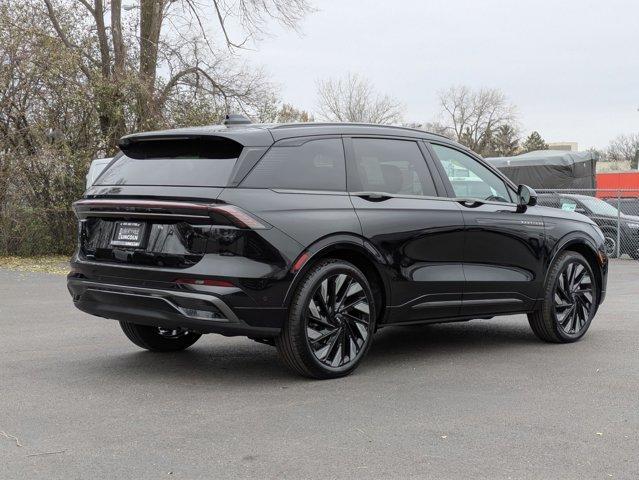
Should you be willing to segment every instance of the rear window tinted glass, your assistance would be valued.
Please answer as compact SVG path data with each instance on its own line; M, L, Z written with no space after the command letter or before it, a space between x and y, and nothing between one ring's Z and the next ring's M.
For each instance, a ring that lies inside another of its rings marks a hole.
M144 185L167 186L210 186L219 187L226 186L237 158L156 158L134 159L124 155L114 162L97 180L95 185Z
M344 153L341 139L321 139L319 140L312 140L297 146L273 146L265 155L250 173L241 187L253 188L344 191L346 186Z
M412 141L385 139L355 138L353 144L356 178L349 180L349 190L354 191L365 191L382 192L401 195L436 196L436 192L434 184L424 158L416 142Z

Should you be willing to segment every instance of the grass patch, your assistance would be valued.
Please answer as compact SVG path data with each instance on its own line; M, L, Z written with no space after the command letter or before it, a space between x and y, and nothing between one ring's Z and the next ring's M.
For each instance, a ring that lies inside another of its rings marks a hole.
M47 255L45 256L33 256L29 257L9 256L0 256L0 268L18 271L29 272L37 272L61 275L65 275L70 271L69 262L69 257L60 255Z

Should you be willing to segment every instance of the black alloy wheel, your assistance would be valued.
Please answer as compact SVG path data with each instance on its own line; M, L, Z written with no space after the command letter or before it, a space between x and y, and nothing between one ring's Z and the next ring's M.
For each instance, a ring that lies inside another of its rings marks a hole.
M554 303L556 321L564 332L569 335L579 334L589 320L593 312L595 293L592 276L583 264L577 261L571 261L565 265L557 279L555 287Z
M357 360L368 340L370 323L370 302L362 286L356 278L345 273L340 273L327 277L318 285L308 303L306 314L306 323L307 343L317 360L329 367L341 367Z
M552 266L547 276L544 291L544 302L538 310L528 315L528 319L531 327L536 336L542 340L555 343L569 343L579 340L587 331L598 308L599 288L591 266L581 254L573 251L566 251L559 255Z
M373 291L367 278L357 267L345 261L336 259L320 260L305 274L296 289L291 302L288 321L276 341L276 345L283 360L290 368L304 376L321 379L341 377L350 373L357 367L370 347L375 329L377 308Z

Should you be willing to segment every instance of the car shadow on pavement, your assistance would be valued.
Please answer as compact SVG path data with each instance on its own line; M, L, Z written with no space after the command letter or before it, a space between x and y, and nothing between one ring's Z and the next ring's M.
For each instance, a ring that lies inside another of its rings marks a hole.
M181 381L191 384L200 380L208 382L252 383L256 385L278 381L304 380L291 372L280 362L275 348L258 344L242 338L220 341L214 337L211 342L205 337L187 351L172 353L157 353L133 350L129 353L94 358L82 366L101 376L150 381L154 379L169 382ZM497 351L521 349L527 345L536 348L544 345L535 338L523 316L520 322L501 322L497 319L445 324L396 327L384 329L377 334L372 348L363 364L368 372L377 366L383 365L395 358L402 358L407 364L415 360L422 362L437 362L452 355L471 361L479 360L483 355L494 355Z
M488 320L422 325L388 327L378 332L371 350L366 360L368 364L382 363L394 357L420 357L436 361L439 356L449 356L453 354L471 356L478 358L485 354L494 354L497 350L520 349L525 346L537 347L545 345L537 339L531 331L526 318L522 317L516 317L519 321L502 322L499 318Z
M128 352L116 355L104 356L86 366L96 374L103 376L138 380L146 382L155 380L160 382L194 384L200 382L263 383L275 380L289 379L293 377L279 360L275 348L257 344L248 340L235 342L231 345L226 344L218 345L201 340L197 344L185 351L160 353L140 350L134 347Z

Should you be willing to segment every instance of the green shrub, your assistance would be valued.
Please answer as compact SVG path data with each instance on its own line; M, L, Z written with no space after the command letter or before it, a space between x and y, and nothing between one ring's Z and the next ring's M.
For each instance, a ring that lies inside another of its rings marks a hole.
M76 246L77 221L71 209L36 209L29 207L5 208L0 216L0 255L13 255L26 256L52 254L70 255Z

